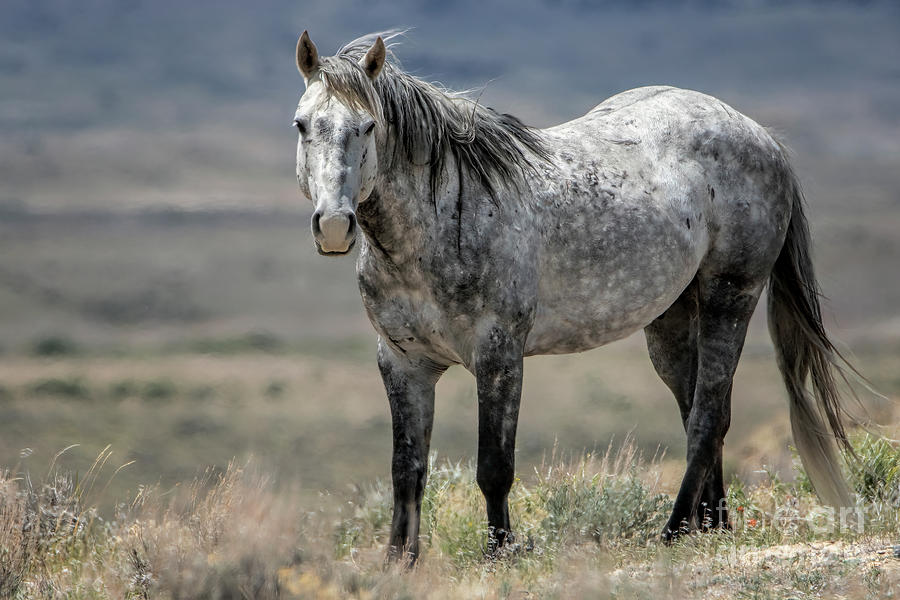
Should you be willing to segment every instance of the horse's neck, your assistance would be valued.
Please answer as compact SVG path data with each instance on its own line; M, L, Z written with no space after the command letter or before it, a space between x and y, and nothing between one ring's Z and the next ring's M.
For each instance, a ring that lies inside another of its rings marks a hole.
M435 206L432 201L427 169L410 165L400 165L381 175L371 196L358 207L357 214L359 222L367 241L377 256L395 263L403 263L425 250L434 234L435 216Z
M357 210L359 222L367 241L378 257L389 260L396 265L413 264L424 254L438 250L437 245L448 227L458 227L456 212L459 208L460 194L460 183L456 160L449 156L444 163L444 172L436 191L431 188L430 167L401 161L382 173L370 198L361 204Z

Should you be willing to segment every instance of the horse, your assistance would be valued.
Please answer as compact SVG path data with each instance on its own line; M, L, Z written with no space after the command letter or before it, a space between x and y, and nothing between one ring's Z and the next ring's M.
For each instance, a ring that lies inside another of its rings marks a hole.
M387 556L414 562L419 553L418 533L432 427L436 382L451 365L462 365L476 377L478 414L477 481L486 503L489 553L514 542L507 500L514 478L514 452L525 356L586 351L644 330L652 366L676 398L687 441L686 470L661 538L667 544L688 532L730 528L722 467L723 442L730 423L732 384L750 318L767 283L769 328L788 395L792 432L801 460L820 499L835 506L850 505L850 493L839 468L840 451L850 452L835 376L840 356L823 327L802 192L784 146L759 124L712 96L673 87L644 87L619 93L572 121L541 130L403 71L387 44L398 32L366 35L343 45L334 56L322 57L305 31L296 46L296 65L306 83L292 122L298 131L296 174L300 192L315 205L310 227L319 254L345 256L358 242L357 277L364 308L378 335L377 359L391 411L393 512Z

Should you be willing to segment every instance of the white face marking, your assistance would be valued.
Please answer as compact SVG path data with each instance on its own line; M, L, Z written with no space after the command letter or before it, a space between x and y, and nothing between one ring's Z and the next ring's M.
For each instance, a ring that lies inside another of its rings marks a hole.
M355 212L359 203L367 200L374 187L377 173L377 152L375 140L375 122L371 115L350 109L329 93L318 77L312 77L299 103L294 122L299 131L296 166L297 179L301 192L313 202L315 209L312 223L313 234L319 251L325 254L342 254L348 252L355 238Z

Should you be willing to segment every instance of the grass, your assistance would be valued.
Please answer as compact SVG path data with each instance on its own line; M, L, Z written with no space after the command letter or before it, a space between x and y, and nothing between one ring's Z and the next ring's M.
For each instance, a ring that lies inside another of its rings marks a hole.
M470 467L433 458L423 506L421 561L412 572L384 564L384 546L390 519L390 492L384 481L376 481L340 496L325 494L312 501L297 500L302 494L274 490L269 479L252 465L231 464L223 471L210 470L186 485L167 491L154 486L143 487L108 520L91 505L105 493L104 485L114 474L105 450L82 478L53 467L38 484L28 476L3 473L0 486L0 596L12 598L489 598L652 597L809 598L837 595L850 598L884 598L900 590L900 563L890 548L900 534L897 508L883 500L859 500L866 519L863 527L816 527L824 508L807 491L774 478L751 486L734 479L728 496L735 515L733 531L689 536L670 548L660 545L657 537L672 502L659 488L659 459L645 461L630 440L619 448L569 461L552 458L526 481L516 480L509 502L517 533L517 546L497 558L487 558L483 504ZM861 437L855 446L863 457L882 464L889 453Z
M900 448L886 439L867 434L860 439L858 446L860 450L860 461L851 464L856 492L862 497L869 501L880 501L892 503L896 506L900 505Z
M112 443L118 462L138 461L111 483L109 497L100 500L100 508L108 515L116 498L148 481L168 488L194 477L206 464L224 469L234 456L241 462L251 458L276 481L276 487L302 481L304 494L312 496L320 489L344 492L348 483L389 477L391 436L389 410L373 358L321 358L294 351L196 354L99 354L92 351L65 357L6 356L0 365L0 465L14 465L23 447L33 451L22 467L41 471L58 448L80 444L61 458L64 468L85 471L101 448ZM681 478L684 437L670 392L654 373L639 339L589 353L562 357L535 357L527 360L517 444L518 473L531 474L555 443L561 453L571 456L605 448L610 439L632 429L637 447L647 455L666 448L660 480L669 493ZM766 475L755 473L765 465L773 472L791 473L790 438L784 394L771 355L747 353L736 376L731 429L726 442L726 476L738 475L750 484ZM476 403L473 377L461 368L451 369L438 384L433 447L449 460L466 462L477 447ZM887 382L878 387L891 397L900 394L900 387L889 384L900 353L883 351L865 357L866 372ZM878 410L885 421L891 421L890 410Z
M528 359L516 456L519 476L510 498L517 544L499 560L487 560L483 501L468 461L475 447L475 397L471 375L458 368L447 373L438 386L433 446L442 456L432 458L422 520L422 562L412 573L383 566L391 509L389 481L390 423L377 370L369 355L318 358L291 346L206 346L204 353L122 352L107 354L86 348L67 354L6 354L0 366L0 463L10 467L0 480L0 598L406 598L736 597L740 598L883 597L894 592L898 576L892 546L900 541L896 501L900 455L895 445L864 436L855 441L866 468L850 472L864 510L864 530L834 528L829 513L816 502L802 474L792 477L784 397L770 354L750 349L736 375L732 428L725 448L734 534L691 536L670 549L656 542L683 469L683 436L670 393L653 373L639 339L577 356ZM881 391L896 398L896 350L879 348L862 359ZM633 429L633 440L613 452L591 450L619 432ZM888 422L893 408L888 402L877 411ZM56 448L78 443L56 458Z

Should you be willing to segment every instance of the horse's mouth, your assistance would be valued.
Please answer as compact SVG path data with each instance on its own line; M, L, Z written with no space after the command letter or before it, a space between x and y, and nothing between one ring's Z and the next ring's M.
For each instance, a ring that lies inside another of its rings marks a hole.
M351 241L346 250L342 251L324 251L318 241L314 240L317 252L323 256L327 256L334 257L343 256L349 254L354 247L356 242L355 236Z

